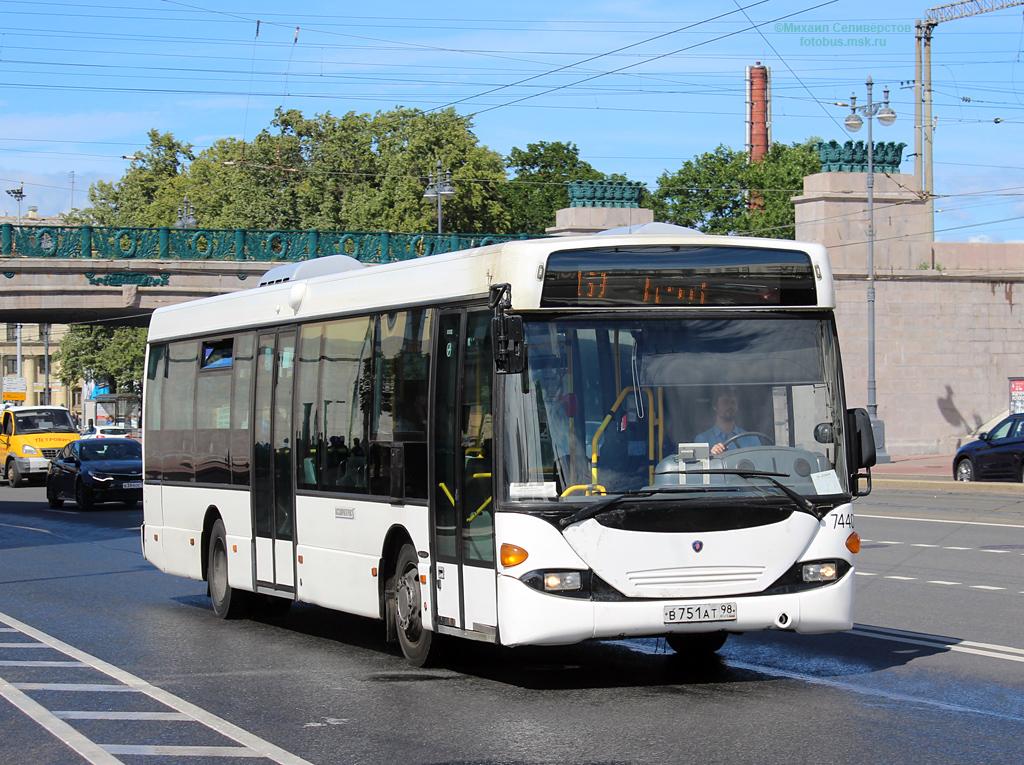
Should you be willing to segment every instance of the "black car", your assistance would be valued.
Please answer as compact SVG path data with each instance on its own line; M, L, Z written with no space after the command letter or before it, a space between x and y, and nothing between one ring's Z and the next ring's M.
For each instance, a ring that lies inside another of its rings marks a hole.
M122 502L129 507L135 506L142 498L142 455L140 442L126 438L106 438L93 440L77 440L69 443L50 461L46 479L46 495L50 508L60 508L66 500L74 500L82 510L89 510L95 504L105 502Z
M1024 480L1024 414L1015 414L999 422L990 432L979 434L979 439L964 445L957 452L953 461L953 477L959 481L992 480L1003 480L1020 481Z

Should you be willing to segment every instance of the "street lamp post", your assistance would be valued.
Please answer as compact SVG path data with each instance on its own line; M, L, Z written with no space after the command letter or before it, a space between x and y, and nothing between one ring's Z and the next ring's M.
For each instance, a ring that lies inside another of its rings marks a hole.
M435 181L432 173L428 173L428 183L423 196L426 199L432 200L436 199L437 209L437 233L442 234L442 199L448 199L454 197L455 191L451 183L451 170L446 171L442 181L442 164L440 158L437 162L437 180Z
M183 204L178 207L178 215L177 219L173 225L174 228L181 229L193 229L198 227L198 222L194 215L194 207L189 201L186 195L183 199Z
M20 226L21 220L21 203L26 195L23 188L24 184L22 183L19 188L6 190L6 193L18 201L18 212L17 221Z
M867 105L856 107L856 95L852 94L850 104L851 112L843 122L850 133L859 131L864 121L858 113L864 114L867 119L868 132L867 137L868 247L867 303L868 311L868 411L876 444L877 463L887 463L891 460L885 450L884 424L877 416L875 361L875 285L874 262L874 189L872 120L876 117L883 126L891 126L897 117L896 112L889 107L889 88L884 89L884 99L881 105L872 101L873 80L869 75L866 82L867 90Z

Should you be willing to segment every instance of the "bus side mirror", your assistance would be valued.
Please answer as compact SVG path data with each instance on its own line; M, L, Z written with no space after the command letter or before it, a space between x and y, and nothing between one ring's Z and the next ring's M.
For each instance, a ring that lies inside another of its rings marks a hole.
M496 371L500 373L517 374L522 372L525 367L524 329L521 316L505 316L492 319L493 345Z
M492 335L492 347L495 369L498 373L518 374L525 368L525 337L522 317L508 314L507 310L511 308L511 284L504 283L490 286L488 305L495 313L491 323Z
M869 414L864 408L847 410L847 424L846 433L848 465L851 487L855 496L865 496L871 493L870 468L876 464L876 448ZM866 479L866 490L861 490L860 483L861 479ZM866 469L867 473L860 473L861 469Z

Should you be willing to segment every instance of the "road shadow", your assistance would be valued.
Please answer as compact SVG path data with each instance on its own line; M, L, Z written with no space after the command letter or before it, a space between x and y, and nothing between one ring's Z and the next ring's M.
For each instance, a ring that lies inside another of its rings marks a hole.
M730 636L723 650L707 656L678 655L660 638L625 641L591 641L569 646L527 646L511 648L446 637L438 662L429 668L413 668L405 662L397 645L386 643L384 622L350 615L307 604L294 604L286 616L250 619L266 627L335 642L344 646L378 654L387 669L365 677L367 683L446 682L466 675L527 690L569 691L593 689L660 688L676 693L700 686L776 681L780 675L822 678L845 678L885 671L927 656L948 652L949 647L903 643L855 633L808 635L769 631ZM179 603L208 612L209 619L215 619L208 597L192 596L174 599Z

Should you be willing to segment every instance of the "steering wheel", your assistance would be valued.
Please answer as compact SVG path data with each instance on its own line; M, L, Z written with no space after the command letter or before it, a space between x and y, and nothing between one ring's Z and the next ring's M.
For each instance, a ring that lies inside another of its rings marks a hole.
M743 433L737 434L729 438L723 442L723 450L728 448L729 445L741 438L748 436L756 436L769 445L774 445L774 440L769 436L763 433L755 431L748 431Z

